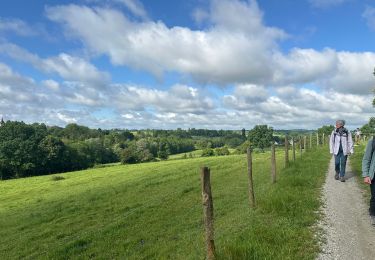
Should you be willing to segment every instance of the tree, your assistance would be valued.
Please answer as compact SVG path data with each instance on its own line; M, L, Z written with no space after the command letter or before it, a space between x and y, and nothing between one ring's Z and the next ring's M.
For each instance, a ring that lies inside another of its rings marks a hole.
M251 143L253 145L258 148L260 148L263 152L265 147L269 147L271 144L273 140L273 128L269 127L266 125L256 125L253 129L249 131L248 135L248 139Z
M246 138L246 131L244 127L241 131L241 134L243 138Z
M319 128L318 127L318 132L319 134L323 134L323 133L327 136L329 136L335 128L333 125L325 125L323 126Z
M138 162L139 160L137 155L135 149L128 147L123 150L121 154L121 163L126 164L133 164Z
M52 173L64 171L65 166L66 152L66 148L63 142L59 138L48 135L40 142L39 146L42 155L40 159L41 164L45 173Z

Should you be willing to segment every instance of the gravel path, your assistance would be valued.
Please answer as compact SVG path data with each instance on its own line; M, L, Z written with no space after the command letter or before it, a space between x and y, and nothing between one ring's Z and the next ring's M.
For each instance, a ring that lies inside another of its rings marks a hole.
M360 189L348 162L346 176L346 182L343 183L334 179L334 159L332 159L329 166L329 170L323 190L323 197L324 205L322 209L324 216L323 220L319 225L323 230L323 241L326 241L322 246L322 251L317 259L344 259L353 260L368 259L370 260L375 259L375 227L371 226L368 214L368 206L364 200Z

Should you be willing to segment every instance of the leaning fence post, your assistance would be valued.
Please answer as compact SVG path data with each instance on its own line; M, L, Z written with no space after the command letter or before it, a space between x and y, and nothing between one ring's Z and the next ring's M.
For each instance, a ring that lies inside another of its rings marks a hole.
M275 150L275 146L276 145L272 144L271 149L271 175L272 183L275 183L276 181L276 159Z
M292 137L292 142L293 156L293 160L295 163L296 157L295 142L295 141L294 137Z
M285 167L288 167L289 161L289 153L288 138L286 134L285 139Z
M214 218L213 213L213 203L211 191L210 178L210 169L207 167L201 167L201 176L202 194L203 210L205 230L206 242L207 260L213 260L215 257L214 234L213 219Z
M247 148L247 152L248 170L248 175L249 181L248 185L249 193L249 199L250 207L255 207L255 199L253 185L252 167L252 156L250 147Z

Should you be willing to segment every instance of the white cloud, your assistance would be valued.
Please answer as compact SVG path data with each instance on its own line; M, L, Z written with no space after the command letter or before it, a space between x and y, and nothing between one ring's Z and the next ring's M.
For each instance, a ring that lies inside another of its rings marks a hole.
M370 6L366 6L365 11L362 13L362 17L366 20L367 24L370 29L375 30L375 8Z
M49 80L51 79L47 80L43 80L42 82L42 86L43 85L48 88L52 90L59 90L60 86L59 83L53 80Z
M225 106L235 109L242 110L246 110L254 108L254 106L268 99L269 93L263 86L260 86L248 84L249 85L240 85L236 86L232 95L225 95L223 98L223 102Z
M143 3L138 0L114 0L123 4L135 15L143 19L147 20L148 18L148 16L146 11L144 8Z
M332 89L349 93L358 93L366 94L373 81L370 72L375 62L375 53L338 52L330 48L326 48L321 51L310 49L304 49L296 48L285 54L278 49L278 41L288 36L284 31L263 24L263 15L255 1L244 2L240 1L218 0L212 0L210 8L207 12L207 18L212 25L206 30L193 30L183 27L168 27L162 22L135 22L130 20L118 11L106 8L92 8L76 5L49 7L46 11L49 18L54 21L62 23L67 31L84 42L87 47L95 53L108 55L113 64L127 66L148 71L160 77L166 72L175 71L185 75L190 75L200 83L212 83L222 85L228 85L242 83L280 86L294 84L315 83L326 89Z
M116 94L110 98L120 110L127 110L142 111L147 109L151 109L157 112L170 113L194 113L198 114L205 113L210 110L214 109L214 103L212 99L203 96L198 89L183 85L174 85L167 91L136 86L119 85L115 85L111 87Z
M213 24L212 28L206 31L194 31L187 28L179 27L168 28L163 22L145 22L139 23L131 21L118 11L110 9L98 8L91 8L75 5L51 7L46 9L47 15L51 20L62 23L68 32L82 40L92 52L109 55L113 64L118 65L124 65L139 69L146 70L160 77L165 71L175 71L190 75L202 82L211 82L223 84L230 82L263 81L267 79L272 72L269 60L271 53L277 46L276 41L285 38L286 34L282 30L264 26L262 20L262 15L255 1L245 2L222 0L218 0L213 2L210 12L210 18Z
M33 36L37 34L37 30L31 28L28 24L23 21L19 19L9 19L1 18L0 16L0 32L12 32L22 36Z
M63 112L57 112L56 114L57 118L66 123L77 123L77 119L74 118L62 113Z
M206 11L200 8L196 8L191 15L193 19L197 24L201 24L209 19L209 13Z
M309 0L310 3L312 7L318 8L325 9L337 6L345 3L351 1L349 0Z
M342 93L362 94L366 95L371 93L375 85L375 79L373 73L375 61L375 53L371 52L356 53L350 52L337 52L337 67L335 71L329 77L323 78L321 81L318 77L317 82L321 82L322 85L327 88L333 89Z
M331 49L326 49L321 52L311 49L296 49L291 50L286 56L281 53L275 53L273 60L274 60L276 69L274 75L274 84L281 85L287 84L304 83L316 81L317 79L326 78L335 73L337 64L337 53Z
M14 44L8 43L2 43L0 46L0 52L13 58L20 61L32 64L36 68L47 73L56 73L65 80L72 81L83 82L92 87L100 87L109 82L110 77L108 73L100 71L93 65L89 62L79 57L75 57L65 53L61 53L57 56L51 57L44 59L41 58L37 55L33 54L26 50Z

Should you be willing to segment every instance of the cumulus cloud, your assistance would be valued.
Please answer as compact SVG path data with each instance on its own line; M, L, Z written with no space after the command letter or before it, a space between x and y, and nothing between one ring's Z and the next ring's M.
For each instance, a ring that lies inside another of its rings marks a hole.
M371 52L356 53L350 52L337 52L337 61L336 68L332 74L327 77L318 78L316 81L322 83L320 84L326 88L333 89L343 93L362 94L366 95L371 93L375 82L373 74L373 69L375 62L375 53Z
M223 0L213 1L210 11L210 20L213 24L212 28L206 31L192 30L188 28L178 27L169 28L162 22L137 22L131 21L117 10L105 8L92 8L74 5L50 7L46 9L48 18L62 24L69 33L81 39L90 50L96 53L108 55L113 64L127 66L148 71L161 77L165 71L175 71L190 75L201 82L211 82L223 84L230 82L261 81L267 79L272 72L269 62L270 55L277 46L276 42L287 35L280 29L265 26L262 21L262 15L255 1L246 2Z
M223 105L228 109L232 109L237 113L248 113L260 118L262 122L269 124L277 128L287 125L290 128L313 128L317 124L332 124L336 118L347 118L349 125L362 125L366 122L373 112L371 105L372 95L361 95L345 94L329 90L321 92L305 88L298 88L294 86L287 86L274 89L273 94L269 94L257 102L244 98L239 89L235 89L233 94L228 96L223 96ZM254 89L254 93L259 92ZM301 126L298 125L300 121Z
M322 78L327 78L336 72L337 68L337 53L331 49L326 49L321 52L311 49L302 49L294 48L286 55L277 52L274 56L274 59L276 70L274 74L274 84L281 85L297 83L305 83L315 81Z
M174 85L167 91L136 86L120 85L116 85L111 88L117 93L112 98L120 110L126 110L143 111L149 109L151 109L157 112L174 113L191 113L200 114L205 113L210 110L214 109L215 105L212 99L203 96L198 89L184 85Z
M372 83L371 74L367 71L372 70L375 59L374 53L338 52L330 47L321 50L294 48L285 54L279 50L278 42L289 36L283 30L267 26L263 23L263 15L255 1L245 1L212 0L209 10L196 9L196 17L198 21L205 19L211 24L207 30L193 30L183 27L168 27L162 22L141 22L131 21L119 11L107 8L92 8L85 6L74 5L50 7L46 9L47 16L52 20L61 23L68 32L82 41L88 49L95 53L108 55L114 65L122 65L150 72L159 77L169 71L175 71L185 75L190 75L200 83L212 83L221 85L244 84L283 86L283 85L312 83L319 84L326 89L333 89L350 93L368 93L368 88Z
M0 52L22 62L30 63L31 65L40 70L47 73L56 73L65 80L72 81L83 82L92 87L99 87L109 82L110 77L108 73L100 71L93 65L89 62L79 57L75 57L65 53L60 53L58 56L50 57L44 59L14 44L8 43L0 43Z
M30 120L62 125L75 122L93 127L120 128L164 128L191 127L235 129L250 128L257 124L267 124L277 128L315 128L323 124L331 124L338 118L345 118L349 125L363 125L372 114L370 91L374 84L372 72L375 61L375 54L371 52L360 53L339 51L329 48L321 50L295 48L285 53L280 50L279 41L289 37L283 30L267 26L263 23L263 15L255 0L245 1L212 0L208 10L196 11L196 21L208 24L206 29L198 30L182 27L169 27L161 21L156 22L147 20L136 21L109 7L92 7L72 5L49 7L45 9L48 18L61 24L69 34L82 42L89 52L108 56L113 64L147 71L159 77L171 71L190 76L200 83L211 83L233 87L224 89L225 95L218 97L220 90L216 89L216 93L204 93L205 89L181 84L177 84L162 90L155 87L132 84L113 84L108 73L101 71L88 60L62 52L50 57L42 57L11 43L0 43L0 53L30 64L48 76L39 82L17 73L7 65L0 63L0 111L18 120ZM113 111L102 117L94 116L101 108ZM139 1L118 0L135 6L142 9ZM310 89L305 85L311 85L320 90ZM143 16L141 11L138 16Z
M262 86L248 84L246 85L240 85L236 86L234 91L232 95L225 95L223 98L223 103L228 107L235 109L242 110L246 110L254 108L254 106L268 99L269 94L267 90Z
M34 80L31 78L23 76L12 70L12 68L5 64L0 63L0 97L1 103L0 107L2 112L14 113L16 111L16 107L21 109L26 106L49 107L53 108L54 107L59 106L59 103L54 104L53 101L48 98L48 94L38 87ZM27 114L24 115L27 117Z
M50 80L44 80L42 81L42 85L43 85L48 88L52 90L59 90L60 86L61 85L57 82L53 80L49 79Z

